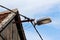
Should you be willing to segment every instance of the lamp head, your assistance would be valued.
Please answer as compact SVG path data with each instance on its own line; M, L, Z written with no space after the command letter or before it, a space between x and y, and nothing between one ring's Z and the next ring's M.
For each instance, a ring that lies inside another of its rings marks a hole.
M46 24L51 22L51 19L49 18L45 18L43 19L37 20L35 24L35 25L39 25Z

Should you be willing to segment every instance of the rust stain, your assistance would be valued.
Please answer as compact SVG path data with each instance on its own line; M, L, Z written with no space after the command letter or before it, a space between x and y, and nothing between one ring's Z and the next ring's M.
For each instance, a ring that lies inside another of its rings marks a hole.
M0 14L0 24L8 15L9 14L12 12L7 12L9 13Z

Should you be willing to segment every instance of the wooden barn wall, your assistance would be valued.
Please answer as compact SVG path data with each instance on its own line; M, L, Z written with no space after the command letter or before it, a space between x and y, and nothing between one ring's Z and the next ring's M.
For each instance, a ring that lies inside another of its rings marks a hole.
M14 21L10 22L8 26L1 32L1 34L5 40L20 40L19 35L17 31L16 24L14 23L12 22ZM3 40L1 37L0 35L0 40Z

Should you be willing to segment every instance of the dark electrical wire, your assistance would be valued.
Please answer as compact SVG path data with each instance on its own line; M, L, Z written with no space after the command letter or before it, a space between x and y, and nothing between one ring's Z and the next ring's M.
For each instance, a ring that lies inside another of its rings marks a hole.
M34 22L31 22L35 30L41 39L42 40L43 40L42 36L41 35L38 31L33 23Z
M4 6L0 5L0 7L4 8L14 13L17 13L8 8ZM25 16L20 14L20 16L24 17L26 19L31 19Z

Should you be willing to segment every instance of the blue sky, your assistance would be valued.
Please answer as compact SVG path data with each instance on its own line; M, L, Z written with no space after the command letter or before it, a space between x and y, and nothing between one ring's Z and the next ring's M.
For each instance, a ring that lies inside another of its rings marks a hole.
M40 18L49 17L53 20L52 21L51 23L39 26L36 26L36 28L37 28L39 32L42 36L44 40L60 40L60 34L59 36L60 32L60 0L0 0L0 4L5 6L11 9L13 9L17 8L21 14L22 14L30 18L35 18L36 20ZM38 36L33 27L31 24L32 23L23 23L24 30L26 35L27 40L40 40L39 36ZM3 11L5 11L1 8L0 7L0 12Z

